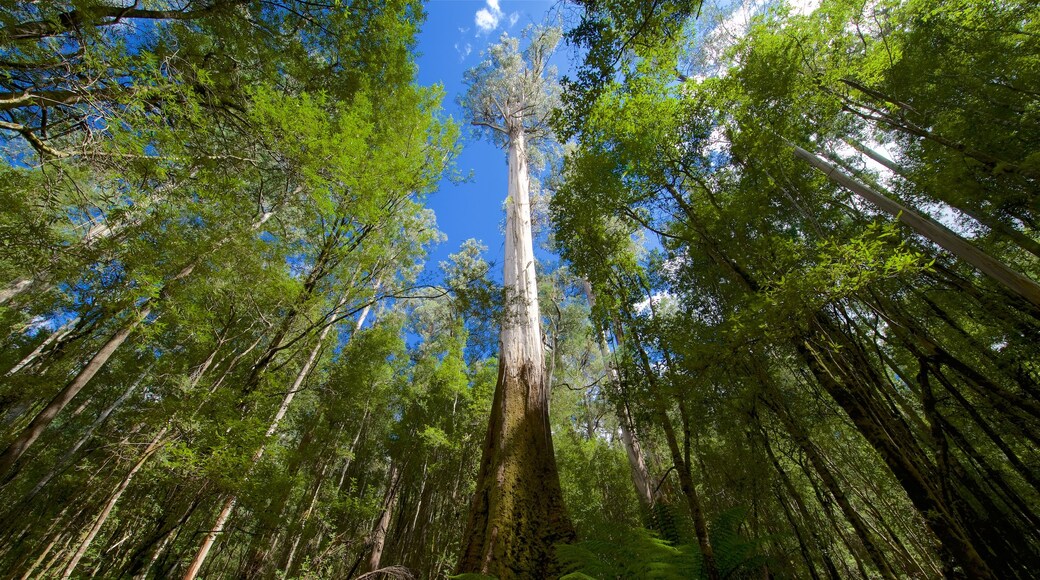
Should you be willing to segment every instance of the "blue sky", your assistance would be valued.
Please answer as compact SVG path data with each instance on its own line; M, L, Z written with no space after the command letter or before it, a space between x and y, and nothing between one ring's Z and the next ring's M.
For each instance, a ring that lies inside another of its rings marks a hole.
M441 84L446 91L444 109L461 123L465 117L456 101L458 96L464 92L463 73L479 61L481 51L497 40L504 31L517 36L527 24L541 23L554 3L543 0L432 0L426 3L427 19L419 36L418 80L421 85ZM498 279L504 243L499 227L503 218L502 203L506 195L507 171L505 152L471 133L468 126L463 126L463 149L457 161L458 173L473 176L466 183L456 184L445 178L427 203L436 213L439 227L449 239L432 249L427 261L428 271L457 250L462 242L470 238L480 239L489 249L486 258L497 263L493 274Z
M427 18L418 37L418 82L423 85L441 84L445 90L444 109L463 125L462 151L456 163L459 174L472 176L464 183L453 183L448 179L443 179L437 191L426 202L436 212L439 229L447 235L447 240L432 249L427 259L427 275L439 280L438 263L457 251L462 242L470 238L481 240L488 248L485 258L497 265L492 271L493 278L501 280L501 260L505 246L499 226L504 218L502 207L507 187L507 169L505 152L473 134L456 99L465 91L463 83L464 72L479 62L484 48L498 40L503 32L518 36L526 25L547 23L559 17L560 4L554 0L429 0L425 3ZM723 47L726 43L718 37L738 37L744 34L751 16L771 0L706 0L702 16L698 23L698 35ZM553 62L564 75L570 70L573 57L567 44L561 43ZM787 0L793 5L810 9L818 0Z

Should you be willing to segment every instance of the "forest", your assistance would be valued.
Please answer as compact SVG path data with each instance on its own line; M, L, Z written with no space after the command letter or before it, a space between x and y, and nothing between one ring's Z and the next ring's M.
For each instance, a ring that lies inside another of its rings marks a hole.
M1040 563L1040 4L1025 0L557 0L533 23L489 35L467 63L457 99L443 85L420 82L419 54L451 50L419 43L433 0L0 0L0 579L440 579L1036 578ZM431 202L446 182L467 180L460 156L476 141L498 148L487 193L501 204L496 239L453 240L447 260L429 259L443 239ZM517 20L488 0L476 25Z

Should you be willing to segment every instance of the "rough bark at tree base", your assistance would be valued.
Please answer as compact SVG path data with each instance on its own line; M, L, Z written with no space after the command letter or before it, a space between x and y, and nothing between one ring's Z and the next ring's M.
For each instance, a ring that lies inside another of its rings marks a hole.
M503 578L552 578L560 574L554 544L574 541L575 533L564 509L556 464L549 432L548 414L545 406L529 399L528 394L539 389L527 387L531 369L522 369L518 375L507 374L501 362L498 381L475 495L471 506L464 551L458 565L458 572L489 574Z

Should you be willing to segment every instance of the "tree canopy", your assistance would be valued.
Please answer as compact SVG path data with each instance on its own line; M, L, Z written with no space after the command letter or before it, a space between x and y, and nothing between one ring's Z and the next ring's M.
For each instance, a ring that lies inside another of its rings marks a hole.
M458 91L418 83L417 57L427 6L411 1L79 1L2 3L0 17L0 571L18 578L779 578L1031 578L1040 549L1040 7L1026 0L912 0L710 3L664 0L563 3L550 24L490 40ZM455 241L448 259L428 265L429 250L444 239L427 199L450 177L467 137L485 138L504 152L505 240ZM441 103L453 96L463 114L458 123Z

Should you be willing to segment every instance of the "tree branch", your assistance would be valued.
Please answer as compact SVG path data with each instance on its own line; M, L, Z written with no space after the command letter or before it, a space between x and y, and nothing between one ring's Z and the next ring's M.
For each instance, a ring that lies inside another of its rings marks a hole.
M32 129L19 124L4 121L0 121L0 128L17 132L28 141L31 146L44 157L48 156L58 158L64 158L72 155L67 152L56 150L45 143L38 137L34 134Z
M481 121L472 121L471 125L477 126L481 126L489 128L507 135L509 134L507 130L493 123Z
M86 92L67 90L60 90L33 92L26 91L20 95L8 92L0 94L0 112L28 106L65 105L73 105L95 96L101 96L108 98L129 92L128 89L121 88L103 88Z
M228 1L218 1L209 6L194 10L183 9L175 10L152 10L135 8L137 2L128 7L106 6L97 6L84 10L76 9L62 13L51 19L20 23L0 30L0 38L8 41L35 40L58 35L79 29L82 24L88 23L96 27L118 24L122 19L167 20L193 20L210 14L222 7L245 2L242 0Z

